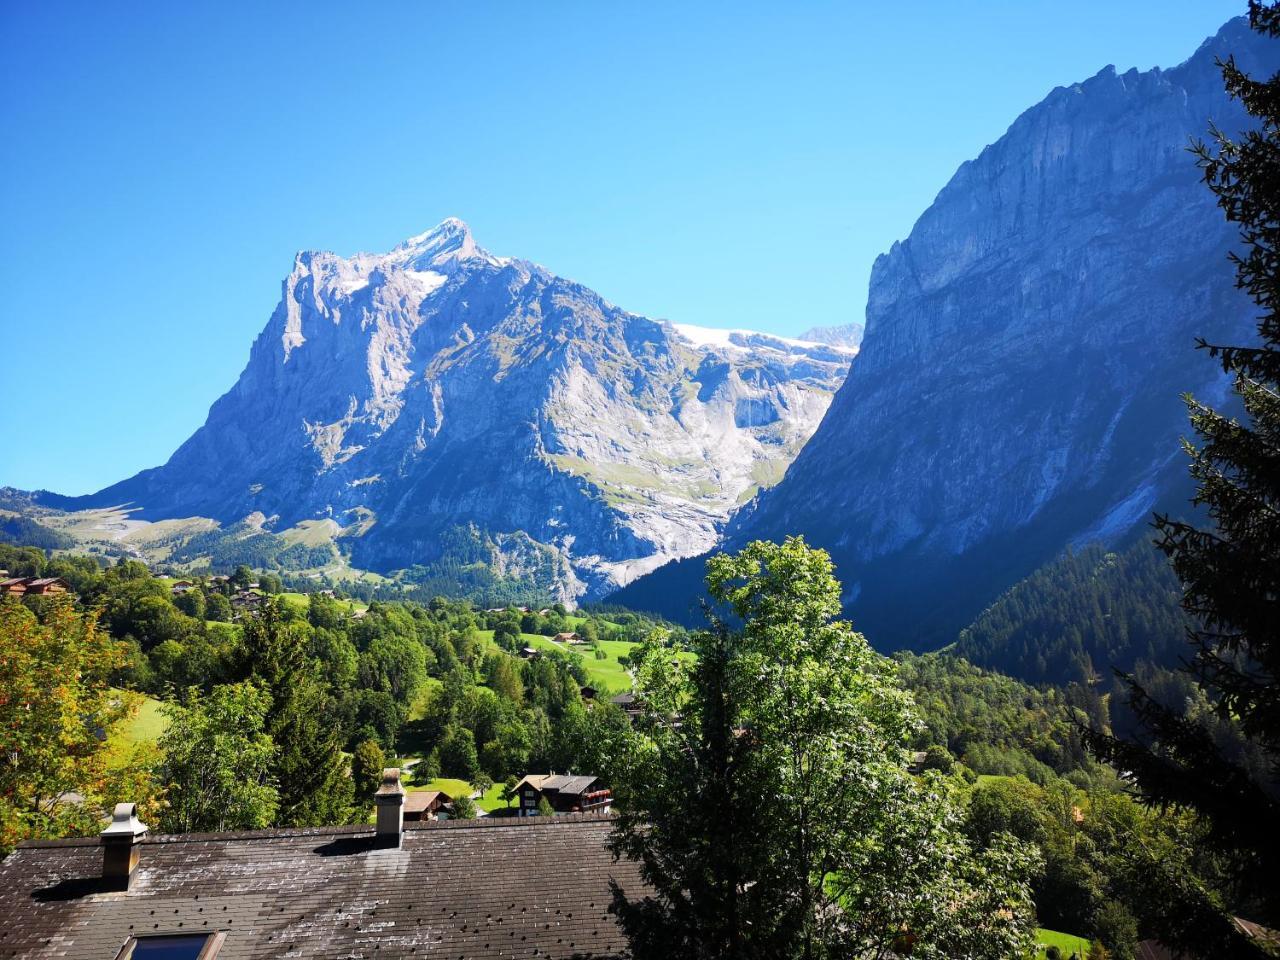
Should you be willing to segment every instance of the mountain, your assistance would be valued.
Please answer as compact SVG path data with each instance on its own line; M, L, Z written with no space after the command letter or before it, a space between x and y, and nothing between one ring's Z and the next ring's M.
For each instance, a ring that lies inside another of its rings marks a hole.
M864 336L865 328L863 324L855 322L851 322L843 325L811 328L799 336L801 340L851 348L859 347Z
M494 256L479 247L464 222L452 218L382 254L299 253L284 284L281 301L254 345L240 380L211 407L206 423L163 464L84 498L41 497L43 505L71 511L133 503L133 520L203 517L255 531L327 530L356 566L373 570L486 565L502 576L529 579L559 598L592 597L670 559L707 550L737 505L778 480L819 422L848 369L854 351L747 331L712 330L653 320L617 308L589 289L527 261Z
M1253 307L1236 288L1227 253L1237 238L1201 181L1187 144L1215 122L1228 133L1244 127L1247 115L1226 95L1215 59L1233 55L1245 70L1268 77L1280 66L1280 43L1257 36L1240 19L1232 21L1176 69L1120 72L1109 66L1087 81L1055 90L1016 120L1004 136L959 169L904 239L874 263L859 359L818 431L779 484L730 525L725 545L798 533L833 552L854 622L882 647L928 647L948 642L1000 593L1072 544L1111 543L1148 521L1154 508L1185 511L1190 482L1178 438L1189 432L1182 391L1219 404L1228 386L1210 358L1193 348L1196 336L1234 340L1252 336ZM617 601L688 618L701 575L701 559L660 570L617 595Z

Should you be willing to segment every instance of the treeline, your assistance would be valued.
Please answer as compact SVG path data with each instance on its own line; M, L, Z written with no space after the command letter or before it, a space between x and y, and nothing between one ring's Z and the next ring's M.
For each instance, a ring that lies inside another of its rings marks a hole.
M1109 727L1107 701L1091 689L1074 684L1064 689L1051 686L1035 687L1003 675L986 671L956 656L941 654L914 655L902 652L896 656L901 684L913 695L924 726L916 738L917 749L945 749L942 764L931 758L932 764L944 769L952 758L977 775L1022 776L1042 786L1051 786L1062 777L1078 788L1114 787L1117 783L1114 773L1088 756L1081 739L1081 724Z
M1109 682L1114 669L1130 673L1140 660L1164 667L1174 666L1186 651L1186 618L1179 606L1182 590L1166 559L1144 536L1121 552L1109 552L1096 545L1068 552L1011 588L961 632L953 651L974 663L1034 683L1092 683L1102 679Z
M62 576L78 597L6 599L6 644L25 633L92 631L112 638L94 674L124 702L130 689L163 698L170 728L150 768L160 828L191 830L292 823L335 823L361 816L376 778L370 775L394 757L419 760L413 775L421 782L445 775L477 784L506 781L532 770L580 770L608 776L617 742L631 733L625 713L606 701L583 700L587 677L581 655L548 649L528 661L518 656L524 628L543 634L577 630L590 644L603 635L616 639L653 629L636 616L623 625L592 618L571 618L565 609L477 611L468 603L437 598L426 604L375 602L365 610L342 598L316 593L304 598L269 596L280 587L278 578L240 568L230 578L195 578L193 587L179 591L134 560L101 569L91 557L48 558L39 549L0 547L0 562L17 575ZM212 806L189 795L194 782L240 785ZM47 812L25 835L56 832ZM31 663L32 677L55 666ZM85 794L78 782L60 792ZM255 756L261 761L253 771L244 766ZM240 818L217 812L240 809Z

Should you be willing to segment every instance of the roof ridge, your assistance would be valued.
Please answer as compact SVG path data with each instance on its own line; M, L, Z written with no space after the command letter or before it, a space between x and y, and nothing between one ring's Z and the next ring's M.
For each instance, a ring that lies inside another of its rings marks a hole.
M374 835L373 824L351 824L347 825L316 827L277 827L257 830L172 834L148 834L141 843L150 845L161 844L224 842L284 839L303 837L351 836ZM474 819L410 822L404 824L405 834L442 829L491 829L505 827L567 827L580 824L606 822L614 819L612 812L593 812L562 814L551 817L479 817ZM93 836L55 839L34 839L21 841L16 849L29 849L101 845L99 837Z

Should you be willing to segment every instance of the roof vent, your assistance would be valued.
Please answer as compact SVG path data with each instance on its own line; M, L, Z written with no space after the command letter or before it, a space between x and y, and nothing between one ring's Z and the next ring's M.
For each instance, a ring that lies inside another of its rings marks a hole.
M383 770L381 784L374 796L376 811L376 827L375 840L379 846L399 847L403 830L403 811L405 799L405 791L401 783L399 768L387 768Z
M139 862L139 847L149 828L137 819L135 803L122 802L117 804L114 810L111 824L100 835L103 852L103 881L110 889L128 890L131 876Z

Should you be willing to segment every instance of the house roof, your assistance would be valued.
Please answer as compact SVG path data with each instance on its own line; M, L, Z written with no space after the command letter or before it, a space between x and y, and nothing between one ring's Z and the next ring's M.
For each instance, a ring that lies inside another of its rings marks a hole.
M517 790L526 783L541 791L550 790L555 791L561 794L574 795L586 792L594 784L599 782L599 777L588 775L582 775L530 774L525 776L516 787Z
M439 790L427 790L425 791L414 791L406 794L403 808L405 812L421 812L430 808L437 798L442 798L442 802L450 802L453 798Z
M554 790L561 794L571 795L580 794L587 791L600 778L593 776L556 775L549 778L542 783L542 790Z
M626 944L609 910L611 877L629 891L641 888L634 863L614 862L604 843L612 827L608 816L587 814L545 818L507 818L406 824L400 848L377 848L370 827L317 828L146 838L140 846L140 861L127 892L105 892L100 883L103 855L97 839L22 843L0 866L0 956L111 958L131 935L225 931L219 958L292 957L552 958L621 956Z

